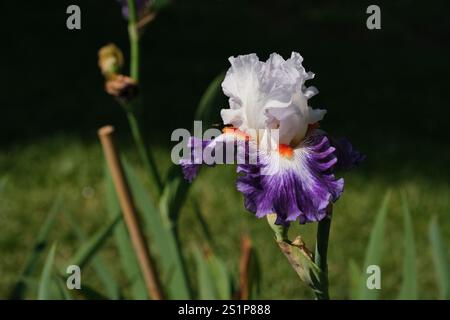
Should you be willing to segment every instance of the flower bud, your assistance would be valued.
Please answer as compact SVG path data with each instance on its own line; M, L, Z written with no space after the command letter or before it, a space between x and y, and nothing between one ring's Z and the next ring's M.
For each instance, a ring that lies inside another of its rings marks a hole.
M115 97L122 103L128 103L136 97L138 93L138 87L137 82L133 79L127 76L123 75L114 75L106 81L105 85L105 89L107 93Z
M113 75L118 73L123 65L124 61L123 55L120 49L116 45L111 43L101 48L98 53L98 64L100 68L102 73L106 78L110 78Z

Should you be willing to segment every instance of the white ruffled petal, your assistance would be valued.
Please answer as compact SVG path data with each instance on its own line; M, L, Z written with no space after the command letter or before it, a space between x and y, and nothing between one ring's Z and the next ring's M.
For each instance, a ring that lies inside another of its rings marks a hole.
M322 109L313 109L310 107L308 107L309 115L308 120L308 124L313 124L322 120L325 115L327 111L328 110Z
M243 123L243 118L242 109L222 109L220 113L224 124L227 125L231 125L236 128L242 127Z
M304 82L314 77L313 72L307 72L302 65L303 59L300 54L293 52L290 58L286 60L276 53L272 54L266 62L261 62L255 54L246 55L230 58L231 67L228 71L222 85L223 91L229 98L230 109L223 109L220 113L225 124L230 124L244 132L253 129L268 129L279 128L280 143L287 144L295 144L304 138L309 125L321 120L325 114L325 110L315 110L308 106L308 99L319 93L315 87L306 87Z

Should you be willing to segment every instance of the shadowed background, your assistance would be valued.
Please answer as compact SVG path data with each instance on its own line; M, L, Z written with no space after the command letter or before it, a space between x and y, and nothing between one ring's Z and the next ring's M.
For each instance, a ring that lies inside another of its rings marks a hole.
M147 135L158 152L158 160L165 167L169 166L170 134L175 128L191 128L195 110L202 94L213 78L229 67L228 56L255 52L264 61L274 51L288 58L292 50L301 52L306 70L315 72L316 78L308 83L319 88L319 94L311 100L311 105L329 110L321 126L334 135L347 137L369 158L362 167L346 175L346 192L337 205L330 250L331 294L339 298L347 298L349 258L361 263L374 215L386 190L391 189L394 193L385 247L386 252L382 297L393 297L400 283L402 225L397 194L406 189L410 202L418 244L421 297L432 298L436 296L426 235L427 225L432 215L440 216L446 239L450 238L449 203L450 180L449 119L450 24L447 14L449 7L446 1L434 1L428 5L415 1L378 2L382 13L382 30L369 31L366 27L368 1L250 1L178 0L161 12L146 29L142 39L142 90L144 105L141 115ZM121 109L103 90L103 78L97 66L97 51L103 45L113 41L128 55L127 28L115 0L80 1L8 2L0 5L7 27L3 29L3 76L0 80L3 93L0 97L0 175L9 178L0 200L0 297L4 296L21 268L40 222L57 193L61 193L67 212L72 210L88 233L101 225L104 215L102 156L95 131L104 124L112 124L117 128L124 153L135 159L126 119ZM243 210L241 197L234 188L233 167L203 171L191 192L202 200L202 208L217 240L218 252L235 269L240 232L248 232L261 251L263 270L263 298L309 298L303 286L291 280L295 276L274 246L267 226ZM182 237L188 242L196 242L200 236L194 220L188 201L183 217L186 228L181 227ZM66 9L69 4L79 4L82 14L82 29L74 32L66 29ZM62 262L76 245L61 216L61 230L54 235L64 244L59 258ZM218 110L228 105L224 96L217 100L217 123L220 119ZM103 254L112 259L115 251L111 248ZM309 236L313 227L307 226L304 232Z

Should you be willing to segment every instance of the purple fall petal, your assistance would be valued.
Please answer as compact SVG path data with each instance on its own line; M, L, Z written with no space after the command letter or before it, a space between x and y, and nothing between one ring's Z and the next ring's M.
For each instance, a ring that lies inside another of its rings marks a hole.
M206 141L196 137L190 137L187 147L191 149L190 158L181 159L179 165L180 163L183 173L184 177L187 181L191 182L195 179L198 174L198 172L203 163L202 155L203 151L212 141Z
M261 163L267 163L256 165L240 165L238 169L239 175L236 188L243 193L245 207L259 218L274 212L277 214L277 224L287 224L298 219L301 224L322 220L327 214L326 210L329 204L336 201L343 191L343 179L335 179L332 170L337 161L333 148L324 134L309 137L301 149L296 150L294 156L292 166L283 167L277 173L269 175L263 175L264 166L270 166L262 156Z
M335 170L347 170L352 169L360 165L366 158L366 156L355 149L348 139L342 138L337 139L330 136L327 136L330 140L331 145L336 149L335 154L338 160L335 167Z

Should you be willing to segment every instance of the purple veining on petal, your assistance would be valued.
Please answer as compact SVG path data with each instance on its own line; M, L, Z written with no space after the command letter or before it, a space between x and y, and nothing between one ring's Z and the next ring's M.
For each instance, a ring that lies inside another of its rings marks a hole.
M328 136L330 140L331 145L336 149L335 154L338 160L335 167L335 170L347 170L352 169L360 165L366 158L366 156L355 149L348 139L344 138L339 138L339 139Z
M327 214L326 210L329 204L336 201L343 191L344 179L336 179L332 172L337 160L334 153L335 149L331 145L326 135L315 135L309 137L304 143L301 150L296 150L296 154L291 161L299 161L298 166L288 167L273 175L263 175L262 171L264 160L262 155L261 164L253 165L239 165L238 170L240 174L237 183L238 190L244 194L244 203L246 208L258 217L262 217L274 211L277 215L276 223L286 225L298 219L301 224L322 220Z
M187 147L191 149L190 159L186 158L180 160L180 164L183 172L184 178L190 182L194 180L198 174L198 172L203 163L202 156L203 150L212 142L209 140L203 140L197 137L190 137Z
M248 141L242 140L236 140L236 136L232 135L223 134L212 140L205 140L195 137L190 137L187 147L191 149L191 154L190 158L181 159L179 163L181 165L185 179L191 182L195 179L202 164L205 164L209 166L214 166L217 164L223 164L248 163L251 158L250 153L255 151L250 146Z

